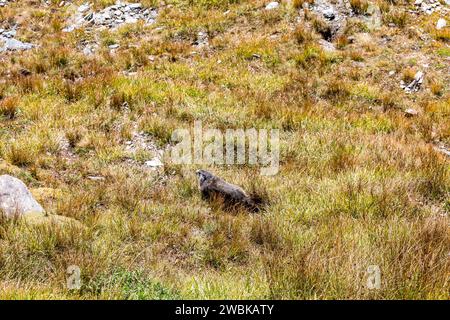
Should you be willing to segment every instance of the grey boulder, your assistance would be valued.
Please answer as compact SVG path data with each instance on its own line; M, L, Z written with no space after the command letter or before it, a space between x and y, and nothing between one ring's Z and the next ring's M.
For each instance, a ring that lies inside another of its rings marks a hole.
M8 217L21 216L31 212L37 212L42 213L45 211L42 207L33 197L31 193L26 186L22 181L18 179L8 175L0 175L0 211Z
M4 37L0 34L0 52L11 50L9 51L22 50L28 50L34 47L34 45L30 43L22 42L13 38L8 37Z

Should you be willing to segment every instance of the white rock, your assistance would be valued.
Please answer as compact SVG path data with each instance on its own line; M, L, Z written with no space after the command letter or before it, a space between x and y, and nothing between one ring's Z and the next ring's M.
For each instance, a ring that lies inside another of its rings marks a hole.
M138 9L142 8L142 4L138 3L134 3L127 6L131 9Z
M436 29L440 30L440 29L444 28L447 24L446 20L442 18L441 18L437 21L436 28Z
M440 152L449 157L450 157L450 150L445 147L446 146L440 145L442 146L435 147L435 151L436 150Z
M335 17L335 13L334 9L330 7L330 8L323 10L322 13L325 18L329 20L333 20Z
M152 159L153 160L147 161L145 162L145 166L152 167L150 168L155 168L163 166L163 164L159 158L156 157Z
M16 33L17 33L16 30L12 30L8 31L4 31L2 32L2 36L7 38L11 38L15 37Z
M96 181L104 181L105 179L105 177L99 176L89 176L87 177L89 180Z
M22 42L13 38L8 38L1 36L0 37L0 44L3 43L3 46L0 46L0 52L10 50L10 51L23 50L28 50L34 47L34 45L30 43Z
M75 27L72 25L69 26L62 29L62 32L66 32L69 33L75 30Z
M82 4L78 9L78 12L83 13L87 11L88 9L89 11L90 5L89 3L84 3L86 4Z
M279 7L279 3L277 2L271 2L267 4L265 8L266 10L270 10L277 9Z
M415 75L414 80L418 81L418 83L422 83L423 82L424 74L422 71L418 71Z
M424 74L422 71L418 71L415 75L414 79L411 82L408 86L404 87L405 92L407 93L416 92L420 89L421 85L423 82L424 78Z
M130 24L132 23L136 23L138 20L136 18L130 17L126 17L125 22L126 23Z
M23 182L18 179L8 175L2 175L0 178L0 210L8 217L12 217L15 215L23 215L27 213L34 212L44 212L44 210L34 198Z
M410 108L405 110L405 114L408 116L414 116L418 115L418 112L414 109Z
M337 51L336 50L336 48L333 43L327 41L323 39L321 39L320 38L319 43L324 51L329 52Z

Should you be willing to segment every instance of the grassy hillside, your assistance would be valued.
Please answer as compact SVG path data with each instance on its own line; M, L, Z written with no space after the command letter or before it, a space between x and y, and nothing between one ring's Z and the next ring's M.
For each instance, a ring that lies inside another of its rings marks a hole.
M380 28L368 26L365 0L348 2L356 14L348 17L338 36L330 38L323 19L312 11L302 9L304 0L282 1L277 9L265 10L268 1L222 0L143 0L141 4L158 9L156 23L146 26L141 22L121 26L117 30L80 28L70 32L62 32L81 1L74 1L75 6L24 0L11 2L0 9L0 28L9 29L18 24L16 39L39 45L28 51L0 52L0 174L11 174L23 180L48 212L76 219L87 227L81 231L50 226L29 227L7 219L0 220L0 298L141 299L207 298L260 299L448 299L450 266L450 158L443 152L450 147L450 28L435 29L441 13L412 14L413 2L394 0L375 0L381 13ZM192 128L194 120L202 120L204 128L279 128L281 132L280 173L270 177L259 176L259 167L246 165L226 166L173 165L167 162L161 170L151 170L143 164L170 143L171 133L178 128ZM201 199L194 170L204 168L248 190L255 187L268 195L269 206L258 214L225 211ZM67 266L80 266L82 286L80 290L66 289ZM402 79L407 85L419 70L426 74L419 92L407 93L399 86ZM366 286L369 265L378 265L381 271L381 288L371 290ZM90 1L96 11L113 4L112 0ZM323 36L336 47L325 50ZM83 49L92 44L95 49L90 55ZM199 44L199 31L206 40Z

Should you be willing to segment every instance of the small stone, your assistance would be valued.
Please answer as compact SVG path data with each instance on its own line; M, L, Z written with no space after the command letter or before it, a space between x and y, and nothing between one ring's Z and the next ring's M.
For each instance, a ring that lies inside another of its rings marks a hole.
M133 9L131 10L138 9L142 8L142 4L138 3L135 3L128 5L128 8Z
M116 49L120 47L119 44L113 44L108 46L110 50L111 49L113 49L111 50Z
M435 151L436 149L439 153L440 152L448 157L450 157L450 150L445 147L446 146L443 145L435 147Z
M335 13L333 8L329 8L327 9L322 11L323 16L327 19L330 20L334 20L335 18Z
M446 27L447 23L445 19L441 18L437 21L436 28L438 30L439 30L445 27Z
M87 177L89 180L96 181L104 181L105 179L105 177L99 176L89 176Z
M29 70L24 68L21 68L19 71L19 73L23 76L28 76L32 74L33 73Z
M424 78L424 74L422 71L418 71L415 75L415 76L412 82L407 86L403 87L406 93L417 92L420 88Z
M145 166L153 168L155 168L163 166L163 164L159 158L156 157L152 159L153 160L147 161L145 162Z
M83 13L90 9L90 4L88 3L84 3L86 4L82 4L78 9L78 12Z
M125 19L125 23L131 24L132 23L136 23L138 20L136 18L128 17Z
M389 72L389 76L392 76L396 73L394 72L396 71L392 70L390 71Z
M415 109L409 108L404 111L406 116L410 117L418 115L418 113Z
M423 81L424 73L422 71L418 71L415 75L414 80L418 82L418 83L422 83Z
M7 38L11 38L15 37L16 33L16 30L11 30L9 31L4 31L2 34L2 36Z
M319 43L324 51L328 52L332 52L336 50L336 48L333 43L330 42L320 38Z
M143 20L148 25L154 23L157 16L157 10L153 9L143 8L143 5L139 3L121 3L117 2L116 4L105 8L97 12L92 12L88 11L90 8L90 3L85 3L78 8L78 12L72 19L76 21L72 26L68 26L62 30L65 32L70 32L77 28L90 24L96 26L98 30L102 30L108 28L110 29L115 28L125 23L129 24L138 22L139 20ZM85 14L84 18L82 14Z
M270 10L277 9L279 7L279 3L277 2L271 2L267 4L265 8L266 10Z
M62 32L64 32L69 33L75 30L75 27L72 25L69 26L64 28L63 27Z
M91 22L93 20L94 16L94 14L92 13L87 14L84 18L84 20L85 20L89 22Z

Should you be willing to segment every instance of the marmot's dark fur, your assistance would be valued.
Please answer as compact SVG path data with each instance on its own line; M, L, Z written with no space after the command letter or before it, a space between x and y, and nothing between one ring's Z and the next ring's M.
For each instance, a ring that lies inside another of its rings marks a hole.
M222 200L224 205L229 208L231 207L242 206L248 210L254 212L259 211L259 203L247 194L243 189L236 185L229 183L205 170L197 170L196 173L198 178L199 186L203 199L211 200L219 198Z

